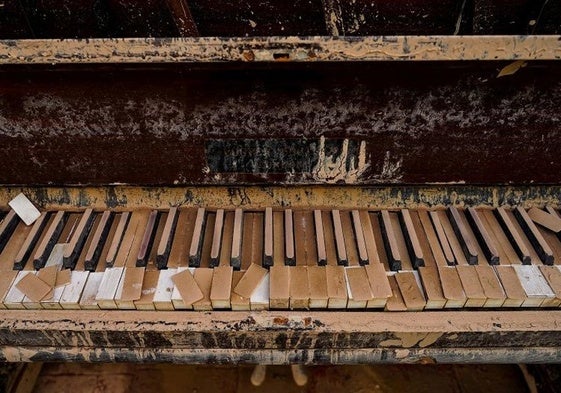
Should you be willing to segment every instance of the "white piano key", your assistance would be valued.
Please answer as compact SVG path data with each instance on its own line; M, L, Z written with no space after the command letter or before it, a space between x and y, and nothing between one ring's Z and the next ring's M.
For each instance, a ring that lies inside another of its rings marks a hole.
M22 220L27 226L31 225L34 221L38 219L40 215L39 211L27 197L22 193L20 193L8 203L9 205Z
M87 283L90 272L88 271L72 271L70 284L64 287L64 290L60 299L59 298L59 303L63 309L80 309L80 299Z
M542 305L543 302L550 298L554 298L555 295L549 286L546 280L541 273L537 265L513 265L522 286L527 295L528 299L523 302L522 307L536 307Z
M96 296L96 300L99 308L104 309L117 309L117 305L115 301L115 297L123 274L124 268L120 267L115 268L107 268L104 272L103 278L99 287L98 292Z
M172 296L174 285L171 279L172 276L179 272L177 268L171 268L173 269L160 270L156 291L153 298L153 303L156 310L174 310L172 302ZM180 268L183 270L186 268Z
M269 307L269 296L270 280L270 273L267 273L250 297L250 308L252 311L257 310L267 310Z
M99 309L99 307L96 298L99 288L104 276L104 272L93 272L89 274L79 302L80 309Z
M28 274L34 274L34 271L20 271L17 275L3 301L6 308L11 309L26 309L22 303L25 297L24 293L19 290L16 286L19 281Z
M171 297L171 299L174 309L193 309L192 305L190 306L186 306L181 296L177 287L172 284L173 286L173 291ZM175 274L181 273L187 269L192 273L190 274L194 274L195 268L193 268L179 267L178 269L177 267Z

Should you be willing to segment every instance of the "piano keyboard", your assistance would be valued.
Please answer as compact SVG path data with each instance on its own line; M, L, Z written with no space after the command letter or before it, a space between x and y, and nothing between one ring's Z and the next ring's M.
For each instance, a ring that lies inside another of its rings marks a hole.
M446 209L434 210L299 210L266 208L262 211L235 209L173 208L166 210L140 210L120 212L84 210L44 212L33 225L27 226L12 212L3 212L0 224L0 307L11 309L50 309L233 310L296 309L384 309L390 311L417 311L425 309L523 307L560 307L561 300L561 215L553 208Z

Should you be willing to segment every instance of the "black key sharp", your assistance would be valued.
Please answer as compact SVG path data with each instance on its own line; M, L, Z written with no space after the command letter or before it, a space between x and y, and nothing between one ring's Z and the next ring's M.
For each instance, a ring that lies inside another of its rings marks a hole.
M108 236L113 220L114 216L111 211L104 211L94 234L85 258L85 270L91 271L95 271L99 262L100 257Z
M95 216L91 208L85 210L70 240L65 249L63 257L63 265L64 269L74 269L80 254L94 222L94 218Z
M157 210L153 210L150 214L142 239L136 262L136 267L146 267L150 253L154 240L156 234L156 230L159 218L159 213Z
M158 269L166 269L171 249L179 215L177 207L173 207L169 210L168 214L156 256L156 265Z

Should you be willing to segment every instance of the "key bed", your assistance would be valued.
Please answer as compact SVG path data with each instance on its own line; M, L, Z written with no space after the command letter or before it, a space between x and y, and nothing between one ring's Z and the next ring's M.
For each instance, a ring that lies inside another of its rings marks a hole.
M4 308L130 309L149 310L200 309L376 309L417 311L425 309L523 307L558 307L561 303L561 241L558 236L561 220L556 210L548 206L543 209L464 209L453 207L437 210L361 210L293 209L234 210L174 207L168 210L139 210L118 213L86 209L82 212L44 212L33 226L27 227L9 212L0 224L2 239L0 297ZM30 291L26 274L34 274L53 287L48 299L35 301L19 289ZM72 269L68 285L56 287L45 276L50 265L60 272L68 268Z

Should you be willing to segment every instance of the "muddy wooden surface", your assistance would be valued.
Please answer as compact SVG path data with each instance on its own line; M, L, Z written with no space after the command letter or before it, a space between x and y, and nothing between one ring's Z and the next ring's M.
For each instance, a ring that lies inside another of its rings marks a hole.
M561 334L559 310L536 311L418 312L402 313L380 312L285 312L281 313L261 312L187 312L27 311L4 311L0 313L0 353L4 361L85 361L94 362L121 361L144 362L170 361L184 363L213 363L330 364L439 362L448 363L462 362L493 363L561 361L561 354L558 350Z
M459 0L388 1L300 0L289 2L264 2L256 0L231 0L218 3L210 0L153 0L141 2L128 0L40 1L7 1L0 9L0 38L67 38L122 37L217 36L324 35L346 35L353 36L399 34L425 35L430 34L552 34L560 32L559 18L561 7L557 1L544 2L525 0L490 1L486 0L463 1Z
M0 73L0 144L0 184L93 184L126 183L149 185L330 184L404 184L433 183L504 184L557 183L561 182L560 140L556 137L561 123L557 108L561 107L560 69L555 63L532 63L509 77L496 78L505 62L469 63L350 63L222 65L111 66L85 67L4 67Z
M226 187L214 186L182 187L146 187L124 186L89 187L0 187L0 209L9 210L8 202L22 192L36 205L43 210L71 210L81 211L85 208L121 210L129 211L140 208L168 209L172 206L193 206L231 209L239 207L246 209L283 208L289 206L296 208L372 209L427 208L455 206L460 207L469 206L495 208L501 206L543 207L548 206L560 208L561 186L479 186L453 185L429 186L398 186L348 186L344 187L332 186L316 186L294 187L267 186Z

